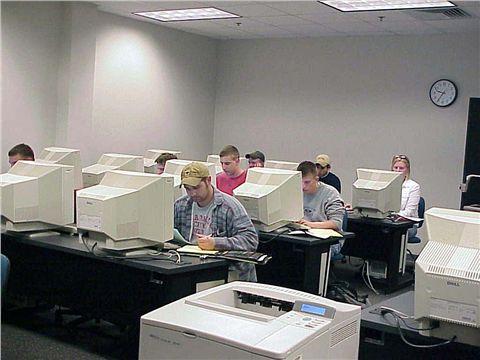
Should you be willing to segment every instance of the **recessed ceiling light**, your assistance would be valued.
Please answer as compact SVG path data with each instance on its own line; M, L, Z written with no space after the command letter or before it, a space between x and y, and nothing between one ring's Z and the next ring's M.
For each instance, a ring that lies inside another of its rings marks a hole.
M133 14L145 17L164 22L182 21L201 20L220 19L231 18L237 18L241 16L231 13L212 7L207 7L205 8L193 8L189 9L169 10L163 10L143 12L137 12L133 13Z
M397 10L416 9L444 8L457 6L455 4L449 1L437 0L422 0L424 1L416 0L373 0L340 0L336 1L319 1L319 2L344 12L367 11Z

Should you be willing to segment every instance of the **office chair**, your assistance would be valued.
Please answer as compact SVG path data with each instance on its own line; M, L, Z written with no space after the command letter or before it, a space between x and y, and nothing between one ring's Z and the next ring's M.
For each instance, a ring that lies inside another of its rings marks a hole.
M424 218L425 208L425 201L423 197L420 197L420 199L418 205L418 214L419 218ZM408 243L411 244L416 244L421 242L421 240L416 234L414 237L408 238ZM417 226L417 230L418 229L422 227L424 221L423 220L414 226Z

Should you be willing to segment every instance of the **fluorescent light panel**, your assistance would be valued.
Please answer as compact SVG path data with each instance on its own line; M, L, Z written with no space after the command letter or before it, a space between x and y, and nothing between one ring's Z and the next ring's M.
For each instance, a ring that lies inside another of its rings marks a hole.
M337 9L344 12L365 11L397 10L414 9L445 8L450 7L455 7L456 5L450 1L436 0L393 0L339 0L337 1L318 1L321 3Z
M208 7L206 8L193 8L189 9L169 10L163 10L143 12L137 12L133 14L145 17L164 22L184 21L195 20L223 19L228 18L237 18L241 16L234 14L212 7Z

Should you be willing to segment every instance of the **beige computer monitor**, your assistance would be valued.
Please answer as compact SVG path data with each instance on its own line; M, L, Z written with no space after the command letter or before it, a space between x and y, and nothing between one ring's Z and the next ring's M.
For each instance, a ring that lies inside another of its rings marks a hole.
M195 160L172 159L167 161L165 167L164 172L161 176L174 176L174 185L175 189L174 192L174 196L175 200L184 195L186 195L186 190L182 187L180 187L181 181L181 173L184 167ZM212 185L216 188L216 171L215 164L206 162L194 161L204 164L208 168L211 179Z
M448 339L455 335L457 342L478 346L480 330L480 301L480 241L480 213L460 210L437 208L432 208L425 212L425 222L427 229L428 241L415 263L415 292L414 317L422 322L420 328L431 330L420 331L422 335ZM433 322L438 324L432 327Z
M150 149L145 152L144 159L144 172L147 173L157 173L156 168L156 161L161 154L168 153L172 154L178 157L180 156L181 152L176 150L164 150L154 149Z
M83 188L82 171L80 152L81 151L77 149L73 149L58 147L46 147L36 159L36 161L42 163L59 164L73 166L74 168L74 188L79 189Z
M74 207L73 203L74 197L74 167L65 165L42 163L30 161L19 161L6 173L0 175L0 197L2 224L7 231L33 231L58 228L74 222Z
M143 157L134 155L112 153L108 153L101 156L97 163L82 169L83 186L86 187L99 184L103 177L107 171L116 170L134 171L143 173Z
M224 172L223 171L220 160L220 156L218 155L212 154L207 156L207 163L214 163L216 167L216 173L218 174L222 172ZM244 170L249 168L248 167L248 160L244 157L240 157L240 168Z
M401 205L401 200L402 184L404 179L402 173L390 171L370 169L360 169L357 169L357 180L353 183L352 190L352 206L356 213L364 217L379 218L384 218L389 215L400 211Z
M300 163L283 161L271 160L267 160L265 163L265 168L283 169L286 170L296 170L299 164Z
M303 217L303 202L302 181L301 172L289 170L262 168L252 168L248 170L246 181L234 190L234 195L242 204L257 228L264 231L272 231L291 222L297 221Z
M78 229L88 230L90 238L98 243L99 247L115 250L123 250L160 244L173 238L173 177L163 177L153 174L125 171L108 171L98 185L86 188L77 192L77 225Z

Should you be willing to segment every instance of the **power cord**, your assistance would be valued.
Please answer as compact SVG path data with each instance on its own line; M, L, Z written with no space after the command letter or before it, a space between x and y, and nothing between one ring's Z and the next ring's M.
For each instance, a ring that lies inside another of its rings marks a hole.
M405 318L414 318L412 317L393 309L385 307L381 307L380 312L381 316L387 320L385 315L389 314L393 316L395 320L397 329L402 340L406 344L412 347L417 348L434 348L447 345L454 342L457 338L455 334L451 339L435 344L428 345L422 344L415 344L411 342L406 339L401 326L401 322L409 329L417 332L429 330L432 330L436 327L432 327L423 329L414 328L406 323Z
M136 255L128 256L114 255L110 255L99 252L95 250L97 246L97 241L90 247L87 240L83 236L80 232L78 235L80 240L84 245L89 253L97 257L105 258L110 259L125 260L129 260L129 259L145 261L160 260L164 260L173 262L177 264L182 264L180 253L174 250L170 250L166 253L161 252L152 250L152 253L148 255ZM175 257L175 259L172 258Z
M275 240L282 235L286 234L291 231L291 230L287 228L277 233L276 234L276 235L271 238L267 240L260 240L259 238L259 243L266 244L271 242Z
M374 288L370 278L369 268L369 264L368 260L365 260L363 265L362 268L361 275L363 280L367 287L371 290L377 295L381 294ZM365 277L365 268L366 266L366 270L367 280Z

